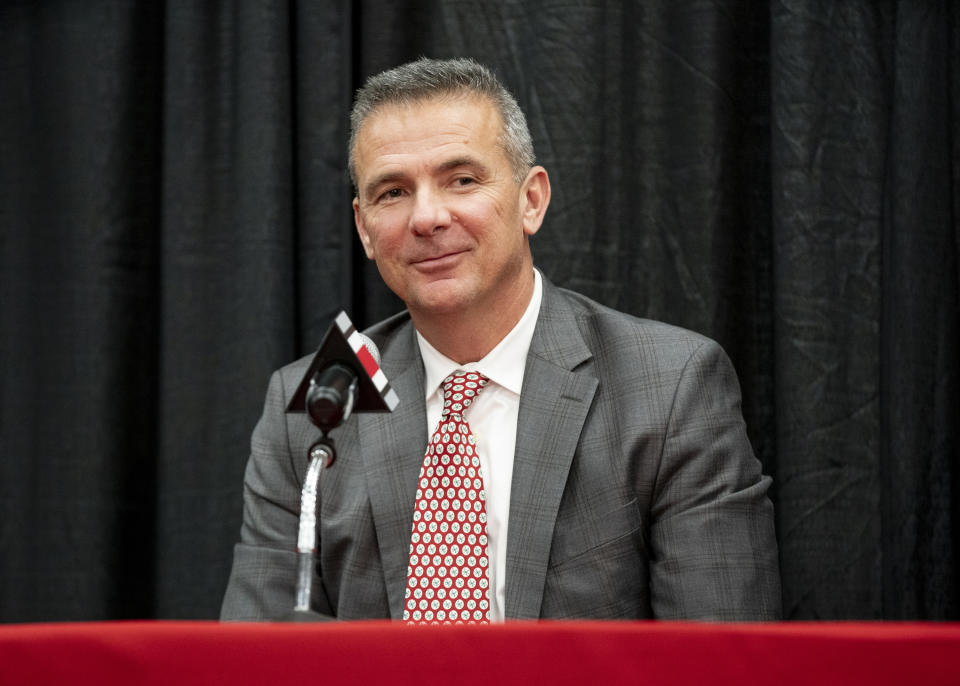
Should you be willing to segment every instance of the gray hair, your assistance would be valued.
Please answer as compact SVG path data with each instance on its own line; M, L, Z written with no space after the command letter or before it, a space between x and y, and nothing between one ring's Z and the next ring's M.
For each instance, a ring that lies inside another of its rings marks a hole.
M499 142L509 160L515 181L520 184L535 162L533 145L525 117L515 99L490 70L470 58L439 60L423 58L380 73L369 78L357 94L350 118L349 165L350 178L356 188L355 146L358 133L368 117L385 105L414 103L443 95L474 94L487 97L501 115L502 127Z

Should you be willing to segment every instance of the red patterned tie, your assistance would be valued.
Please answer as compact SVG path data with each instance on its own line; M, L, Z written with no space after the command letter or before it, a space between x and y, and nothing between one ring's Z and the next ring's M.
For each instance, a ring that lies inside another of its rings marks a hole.
M489 597L487 537L484 482L473 436L463 414L489 380L479 373L456 371L443 381L444 402L440 422L429 443L420 472L413 522L403 620L413 623L489 623Z

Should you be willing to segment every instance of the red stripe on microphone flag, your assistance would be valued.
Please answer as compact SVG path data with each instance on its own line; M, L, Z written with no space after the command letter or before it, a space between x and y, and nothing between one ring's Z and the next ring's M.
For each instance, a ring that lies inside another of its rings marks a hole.
M372 377L376 374L379 369L379 366L365 345L363 345L355 353L369 376Z

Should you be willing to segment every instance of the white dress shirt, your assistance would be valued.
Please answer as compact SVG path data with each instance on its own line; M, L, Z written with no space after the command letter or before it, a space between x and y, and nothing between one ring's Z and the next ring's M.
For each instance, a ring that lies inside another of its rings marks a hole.
M486 493L487 530L489 555L489 582L491 590L489 617L491 621L503 621L504 615L506 550L508 521L519 403L526 360L538 316L542 298L541 275L534 269L535 285L533 295L524 314L512 330L482 360L461 365L438 352L418 332L417 337L425 369L425 383L428 441L439 423L442 405L442 381L457 369L480 372L491 380L467 412L465 417L477 442Z

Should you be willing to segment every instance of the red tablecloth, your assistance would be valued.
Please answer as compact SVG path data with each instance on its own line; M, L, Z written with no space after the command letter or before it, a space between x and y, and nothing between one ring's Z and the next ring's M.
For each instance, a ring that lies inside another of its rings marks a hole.
M587 685L626 684L735 684L812 685L897 684L960 684L960 624L887 623L736 625L653 622L576 622L516 623L487 627L411 627L383 622L311 624L220 624L212 622L108 622L100 623L0 625L0 684L82 684L245 685L349 683L423 684L407 669L414 657L429 665L430 683Z

